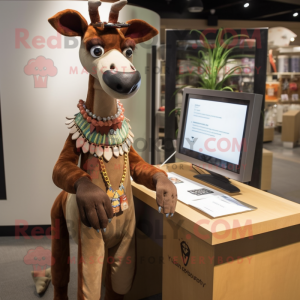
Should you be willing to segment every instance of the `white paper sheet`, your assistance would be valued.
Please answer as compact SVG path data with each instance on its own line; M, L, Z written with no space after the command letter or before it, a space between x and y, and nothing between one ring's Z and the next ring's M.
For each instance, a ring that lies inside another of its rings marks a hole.
M168 177L175 185L177 189L178 199L179 200L198 209L215 218L218 217L249 211L253 210L256 208L247 205L227 195L198 183L192 181L176 174L177 173L168 173ZM198 191L200 192L204 189L211 193L204 195L198 195L192 194Z
M199 209L213 217L219 217L221 216L234 214L252 210L251 208L247 207L235 199L229 196L225 195L205 195L207 196L203 196L197 200L195 200L189 205L191 205Z

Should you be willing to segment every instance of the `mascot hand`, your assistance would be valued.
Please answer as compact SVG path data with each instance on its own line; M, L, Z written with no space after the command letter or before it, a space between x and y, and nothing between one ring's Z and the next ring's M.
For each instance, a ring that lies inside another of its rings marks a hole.
M166 177L164 173L156 173L153 177L153 181L156 187L156 198L157 204L159 207L158 212L164 211L162 212L166 214L166 217L173 216L174 214L177 202L177 190L174 184Z
M113 211L110 199L106 193L100 188L94 184L86 177L82 177L75 183L76 197L78 207L81 220L82 223L88 227L92 227L99 232L101 228L105 232L109 221L113 218Z

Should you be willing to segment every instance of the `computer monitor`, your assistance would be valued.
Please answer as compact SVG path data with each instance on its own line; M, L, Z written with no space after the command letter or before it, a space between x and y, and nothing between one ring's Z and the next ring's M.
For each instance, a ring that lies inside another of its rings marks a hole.
M208 171L211 175L205 175L195 176L199 179L229 192L236 192L240 190L231 185L227 177L242 182L249 182L251 178L259 124L262 104L262 95L209 90L189 88L184 89L177 143L177 149L176 158L190 162L195 165Z

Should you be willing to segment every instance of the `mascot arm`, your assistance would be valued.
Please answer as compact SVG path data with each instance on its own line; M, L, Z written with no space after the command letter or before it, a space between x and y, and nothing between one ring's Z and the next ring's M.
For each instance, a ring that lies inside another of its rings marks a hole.
M78 164L80 152L77 152L76 146L76 142L71 139L71 135L69 135L66 141L63 149L55 165L53 172L53 181L55 185L67 192L74 194L76 193L74 186L77 181L78 180L83 177L88 177L91 181L91 177L84 171L78 167Z
M177 201L177 190L174 184L168 179L167 175L164 171L153 166L145 162L136 152L132 146L129 153L130 171L131 175L133 179L136 183L141 184L152 190L156 191L156 201L159 208L158 211L166 214L166 217L173 216L175 212Z
M157 177L159 175L161 175L167 177L167 175L163 170L156 168L156 167L149 164L142 159L132 146L131 147L129 154L130 172L133 179L136 183L143 185L148 188L155 191L156 189L156 185L155 181L153 177ZM155 174L159 174L155 176L154 176Z

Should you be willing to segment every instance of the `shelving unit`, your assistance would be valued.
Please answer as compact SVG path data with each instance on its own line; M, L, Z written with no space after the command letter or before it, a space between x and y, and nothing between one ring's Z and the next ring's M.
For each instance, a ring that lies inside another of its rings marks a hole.
M300 72L274 72L266 74L270 76L271 75L283 76L282 75L292 76L295 75L300 75Z
M275 100L265 100L266 104L272 105L277 104L300 104L300 100L298 101L291 101L293 100L285 101L281 101L281 99L277 99Z
M283 114L288 111L293 110L300 109L300 77L300 72L267 72L267 84L278 82L279 84L278 91L275 92L278 94L278 99L271 100L265 99L265 131L270 129L270 125L273 124L274 127L282 127L282 122ZM293 48L287 48L291 51L289 53L286 49L283 53L279 51L275 51L276 55L274 55L275 60L277 55L284 54L290 54L294 56L297 53L293 51ZM297 95L294 97L299 99L299 100L292 100L293 94ZM294 88L291 90L291 84L294 84ZM289 100L283 100L284 97ZM268 92L266 88L266 95ZM283 98L281 95L285 95ZM299 55L300 58L300 52Z
M276 103L280 104L284 104L282 105L287 104L292 104L290 105L295 104L300 104L300 101L279 101Z
M275 99L277 100L265 100L265 103L268 104L273 104L271 105L275 104L279 104L278 103L280 99Z
M276 91L278 95L278 99L274 100L266 100L265 111L265 127L267 128L272 123L276 127L281 127L282 123L283 114L287 112L287 111L300 109L300 64L298 68L299 72L271 72L271 65L268 63L267 82L269 84L275 81L279 83L278 91ZM300 47L288 47L273 49L273 57L278 66L279 56L284 55L290 58L295 56L299 56L300 61ZM293 70L297 71L297 64L295 67L295 60L292 64L290 59L288 67L290 71ZM266 89L266 95L268 92Z

